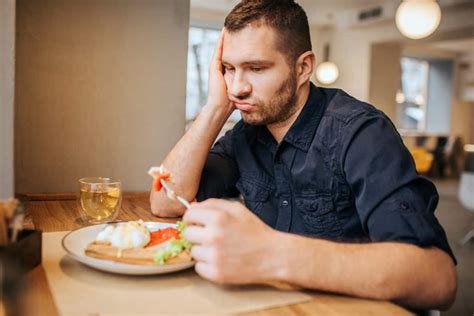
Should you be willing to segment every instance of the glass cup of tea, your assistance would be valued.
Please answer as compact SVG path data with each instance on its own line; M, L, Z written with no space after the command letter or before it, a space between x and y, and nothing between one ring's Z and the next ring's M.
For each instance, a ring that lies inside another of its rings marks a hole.
M117 216L120 210L122 198L121 182L114 179L102 177L87 177L79 180L80 189L78 202L80 211L83 219L87 222L95 224L113 221Z

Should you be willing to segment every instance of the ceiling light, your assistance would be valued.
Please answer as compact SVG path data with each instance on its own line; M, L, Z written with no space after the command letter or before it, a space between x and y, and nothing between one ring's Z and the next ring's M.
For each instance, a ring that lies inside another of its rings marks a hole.
M337 66L335 63L328 61L329 55L329 46L327 43L324 48L324 51L323 62L318 65L316 69L316 77L318 81L319 82L326 85L329 85L333 83L338 79L339 75L339 71Z
M406 99L404 93L399 89L396 94L396 100L397 104L401 104L405 103Z
M337 79L339 75L338 67L333 63L331 62L324 62L319 64L316 70L316 75L317 79L320 83L328 85L334 83Z
M441 10L439 4L434 0L404 0L399 6L396 13L396 25L400 32L405 36L412 39L419 39L424 38L432 34L439 26L441 19Z

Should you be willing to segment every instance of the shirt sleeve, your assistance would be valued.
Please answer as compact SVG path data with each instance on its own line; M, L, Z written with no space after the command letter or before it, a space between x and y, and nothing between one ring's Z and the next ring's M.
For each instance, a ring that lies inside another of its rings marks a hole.
M229 198L238 196L238 192L235 186L239 176L238 169L234 154L232 142L232 134L234 130L230 130L216 142L209 153L201 176L199 188L196 198L199 202L209 198Z
M437 191L433 183L418 175L411 154L404 145L402 139L389 119L381 113L377 112L364 115L354 120L350 125L345 142L343 160L343 171L354 195L357 209L363 227L372 241L396 241L413 244L422 247L434 246L443 250L451 256L456 264L456 260L449 245L444 231L434 214L439 198Z

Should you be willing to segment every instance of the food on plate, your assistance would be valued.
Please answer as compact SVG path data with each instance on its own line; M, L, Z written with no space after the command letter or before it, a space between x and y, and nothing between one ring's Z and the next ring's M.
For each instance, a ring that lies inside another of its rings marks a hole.
M146 245L149 247L154 246L171 239L173 238L176 239L180 239L180 233L177 229L172 227L168 227L168 228L161 229L150 233L150 240L148 244Z
M98 234L96 241L109 243L111 246L124 249L133 248L143 248L149 243L150 239L150 232L147 227L143 223L143 221L131 221L127 222L121 223L114 225L107 225L105 229Z
M191 244L182 236L186 226L181 222L177 222L176 227L170 227L161 229L151 232L147 227L142 220L140 220L107 225L98 235L95 240L88 244L85 250L85 254L91 257L132 264L143 264L147 265L158 264L167 264L192 261L190 254Z
M151 167L148 172L149 175L153 177L153 183L152 185L153 191L157 192L161 190L162 188L161 180L165 180L165 181L169 180L171 176L171 172L165 169L163 165L159 166L161 167Z

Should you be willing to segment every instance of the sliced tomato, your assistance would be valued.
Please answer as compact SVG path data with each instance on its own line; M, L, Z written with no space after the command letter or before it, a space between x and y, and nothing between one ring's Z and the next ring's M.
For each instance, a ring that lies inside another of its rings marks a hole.
M166 180L171 176L171 172L167 171L165 171L165 172L157 174L153 181L153 183L152 185L153 191L157 192L161 190L162 188L161 179Z
M161 181L160 183L160 178L158 177L153 180L152 188L153 186L153 191L157 192L161 190L162 186Z
M180 233L177 229L172 227L168 227L168 228L161 229L150 233L150 242L145 246L148 247L155 246L173 238L176 239L180 239Z

